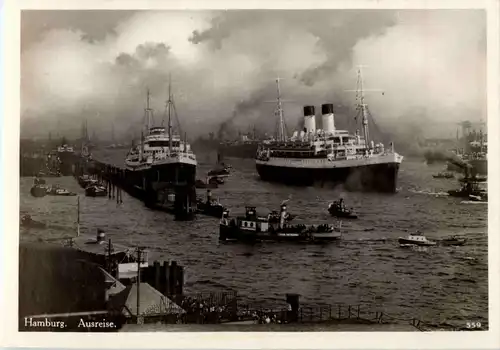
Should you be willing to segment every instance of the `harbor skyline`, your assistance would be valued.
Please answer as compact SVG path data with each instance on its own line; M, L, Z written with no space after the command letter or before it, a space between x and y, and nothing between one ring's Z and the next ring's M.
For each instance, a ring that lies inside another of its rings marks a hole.
M29 12L22 12L22 76L21 133L27 137L45 135L53 129L69 132L78 128L84 118L98 131L109 129L113 121L117 137L125 134L140 123L142 97L148 87L152 93L151 103L157 119L163 114L170 73L177 88L176 101L186 120L186 131L194 138L218 129L221 123L229 121L237 128L247 128L255 124L265 129L273 126L273 107L265 103L274 93L274 77L282 76L283 95L289 102L284 104L285 117L292 128L300 121L302 105L333 103L340 119L353 118L355 99L343 90L356 88L352 78L357 65L365 64L366 89L383 89L384 95L372 93L368 98L375 117L389 132L410 134L418 123L426 136L439 129L451 133L455 129L447 126L461 121L485 119L485 59L485 13L480 10L446 11L401 10L255 11L226 11L107 11ZM88 25L95 16L100 25ZM433 123L438 115L441 124Z

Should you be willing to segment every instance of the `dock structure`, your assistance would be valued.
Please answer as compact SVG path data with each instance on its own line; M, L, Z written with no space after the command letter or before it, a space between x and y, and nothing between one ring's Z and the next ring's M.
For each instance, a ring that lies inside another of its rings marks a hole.
M124 164L118 164L103 160L93 159L90 161L82 158L75 167L75 175L80 176L87 174L100 181L106 187L109 199L116 199L117 203L123 203L122 191L125 191L132 196L144 202L147 207L152 209L161 210L174 214L177 220L188 220L193 219L196 211L196 191L195 184L183 183L155 183L143 178L143 186L138 186L131 178L131 171L125 168Z
M191 330L236 331L240 330L279 331L301 330L316 331L370 331L396 330L400 331L453 330L438 324L428 324L411 317L403 319L394 317L383 312L375 312L370 305L300 305L300 294L286 294L286 306L269 307L259 303L252 305L242 304L236 291L213 292L185 294L183 290L183 268L175 262L156 261L125 276L114 276L106 271L106 265L83 256L75 249L44 243L20 244L20 274L19 331L119 331L147 331L154 327L158 330ZM114 323L113 327L105 330L89 326L81 327L81 321L100 322L104 319ZM164 328L161 324L176 325L196 328ZM210 328L216 325L228 327ZM62 322L68 326L58 327Z

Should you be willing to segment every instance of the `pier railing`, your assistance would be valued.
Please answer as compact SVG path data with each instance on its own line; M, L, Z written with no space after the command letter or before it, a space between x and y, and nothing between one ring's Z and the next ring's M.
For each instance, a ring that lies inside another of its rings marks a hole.
M421 331L451 331L472 330L465 327L459 327L455 325L443 323L428 323L412 317L404 318L396 317L382 311L374 311L372 307L365 305L353 305L337 304L317 306L302 306L297 310L293 311L288 307L271 308L239 303L235 292L224 292L220 293L203 293L186 296L174 296L170 298L185 311L181 313L172 307L165 309L160 313L145 315L145 319L150 318L151 322L156 322L184 324L212 324L238 322L247 322L255 324L279 324L302 323L331 324L403 324L410 325ZM482 325L484 330L487 325Z

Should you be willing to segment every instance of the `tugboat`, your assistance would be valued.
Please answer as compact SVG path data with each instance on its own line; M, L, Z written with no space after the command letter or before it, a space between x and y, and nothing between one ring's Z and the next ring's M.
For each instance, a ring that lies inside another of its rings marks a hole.
M452 236L450 237L444 238L440 243L445 246L460 246L464 245L467 241L467 238L458 236Z
M217 163L216 167L208 172L208 176L217 176L215 177L224 176L229 176L232 168L230 165L226 165L223 161L222 163L222 157L220 153L218 151L217 156Z
M47 195L48 188L45 184L45 180L37 177L35 177L33 186L30 190L31 195L34 197L43 197Z
M227 167L221 164L221 166L209 171L208 174L210 176L229 176L230 174L230 168Z
M486 182L481 181L477 181L474 177L466 177L463 179L461 179L462 185L459 190L451 190L447 192L450 196L470 199L472 195L473 196L482 198L487 195L486 188Z
M198 199L197 206L198 211L199 213L220 218L223 214L224 210L228 210L217 200L212 199L212 194L210 190L207 190L206 202L201 199Z
M441 172L432 176L435 178L443 178L447 179L454 178L454 174L451 172Z
M287 213L283 209L280 214L280 221L278 225L274 224L266 217L258 217L255 207L246 207L246 214L229 220L229 211L225 210L220 221L220 226L219 239L223 241L231 240L232 241L252 242L265 241L283 241L305 243L328 242L337 240L341 238L340 226L335 228L332 225L324 224L317 226L312 225L308 226L302 224L290 226L286 224L285 218Z
M55 185L47 190L47 195L58 196L76 196L76 193L71 192L65 189L61 188L57 185Z
M342 197L340 200L329 204L328 210L331 215L337 217L353 219L357 219L358 217L355 213L354 215L352 208L349 210L346 208Z
M92 184L85 188L85 195L89 197L103 197L108 195L106 187L101 184Z
M415 233L411 234L405 238L400 237L398 240L399 244L403 247L416 246L432 246L436 245L436 242L430 241L424 236L420 233Z

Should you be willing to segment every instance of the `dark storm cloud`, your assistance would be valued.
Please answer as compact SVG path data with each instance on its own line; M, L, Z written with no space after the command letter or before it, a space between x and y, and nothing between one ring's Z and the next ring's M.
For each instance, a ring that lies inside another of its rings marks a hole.
M151 89L153 106L161 115L168 92L168 80L171 75L178 110L185 128L192 135L216 131L224 120L242 127L254 124L266 129L275 126L274 105L264 102L276 98L275 77L281 76L283 98L295 101L284 105L288 125L300 125L303 104L335 103L340 126L344 119L352 121L354 96L344 90L355 88L356 78L354 67L358 64L368 65L365 76L368 87L385 89L385 95L369 94L367 98L374 114L381 123L404 130L403 126L422 119L421 112L432 121L438 116L444 121L452 122L485 113L485 13L480 11L347 11L343 10L303 11L146 11L132 12L110 11L31 11L22 13L22 119L41 125L36 131L48 130L58 122L62 127L79 129L83 117L89 119L89 125L98 130L110 129L111 120L115 121L117 135L142 119L146 87Z

